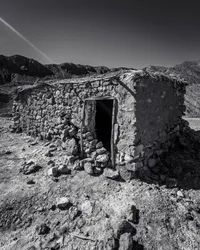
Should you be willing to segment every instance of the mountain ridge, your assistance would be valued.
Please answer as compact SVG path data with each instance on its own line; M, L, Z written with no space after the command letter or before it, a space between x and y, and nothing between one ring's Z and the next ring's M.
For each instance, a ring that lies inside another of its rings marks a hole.
M115 68L110 68L103 66L94 66L70 63L52 64L46 64L44 65L35 60L19 55L8 56L0 55L0 85L3 89L3 86L8 86L7 91L13 84L14 86L21 85L30 85L34 84L37 80L62 79L77 77L82 77L91 75L100 74L117 71L123 69L134 69L132 68L121 67ZM185 80L188 84L186 91L185 99L186 111L186 116L191 117L200 117L200 60L193 61L185 61L172 67L158 66L149 66L145 68L147 71L154 72L160 72L170 76L174 75L178 75L181 79Z

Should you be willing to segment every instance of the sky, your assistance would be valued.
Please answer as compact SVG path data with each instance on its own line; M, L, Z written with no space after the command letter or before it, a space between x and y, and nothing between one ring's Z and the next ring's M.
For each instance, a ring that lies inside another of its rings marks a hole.
M170 0L164 1L158 0L72 0L0 0L0 17L6 21L35 46L49 57L54 63L71 62L78 64L99 65L103 65L109 67L117 67L122 66L136 68L140 68L152 65L172 66L186 60L200 60L200 17L199 13L200 5L199 1L193 0L188 1ZM0 21L0 54L7 55L18 54L33 58L43 63L49 63L48 59L43 55L37 51L21 38L2 23Z

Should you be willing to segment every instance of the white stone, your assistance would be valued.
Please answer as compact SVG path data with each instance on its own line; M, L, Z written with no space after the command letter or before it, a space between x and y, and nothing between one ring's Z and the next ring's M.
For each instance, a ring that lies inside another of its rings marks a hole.
M103 174L105 177L112 179L117 179L115 178L119 177L119 172L115 170L111 169L105 168Z
M63 209L67 207L67 205L68 207L70 203L70 199L66 197L60 197L62 198L57 198L57 207L61 209Z
M184 196L184 195L180 190L178 191L177 192L177 196L181 197L182 199Z
M86 162L84 165L84 169L86 172L87 173L91 175L92 173L93 175L93 168L91 163L90 162Z
M93 207L90 201L88 200L87 200L81 204L81 209L82 213L87 214L85 215L91 216L92 215Z
M109 160L109 156L105 154L101 155L98 155L96 159L97 162L104 163L108 161Z

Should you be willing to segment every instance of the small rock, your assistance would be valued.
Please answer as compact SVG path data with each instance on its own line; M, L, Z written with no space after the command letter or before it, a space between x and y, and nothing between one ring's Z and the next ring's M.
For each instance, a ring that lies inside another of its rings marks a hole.
M103 143L102 142L98 142L96 145L96 149L99 149L103 147Z
M109 161L109 156L106 154L101 154L103 155L98 155L96 159L97 162L104 163L108 161Z
M44 223L42 224L41 225L36 227L36 231L37 231L39 235L44 235L49 233L50 232L50 228Z
M179 190L178 192L177 190L177 196L182 197L180 198L184 198L184 194Z
M123 179L126 181L129 181L135 177L135 172L133 171L131 171L125 168L126 167L121 167L119 171L120 173L120 175L122 178Z
M93 167L91 163L90 162L86 162L84 165L84 169L86 172L87 173L91 175L95 172L93 172Z
M36 141L34 141L29 144L33 146L39 143Z
M58 198L57 201L57 207L60 209L65 209L69 207L71 203L69 198L65 197L60 197L62 198Z
M93 137L93 136L90 136L86 139L91 142L91 140L92 142L94 138Z
M119 172L115 170L107 168L105 168L103 174L105 177L112 179L117 179L119 176Z
M48 172L49 177L50 176L57 177L59 173L58 170L58 168L57 167L53 167L49 169Z
M62 164L64 165L60 165L58 168L58 173L61 174L70 174L71 172L71 171L66 164Z
M35 163L33 159L30 159L24 164L29 165L34 164Z
M87 200L81 204L81 211L85 214L89 216L91 216L93 211L93 206L89 200Z
M91 136L91 132L86 132L88 133L83 134L83 138L87 138Z
M34 183L36 182L31 179L26 182L26 183L30 185L32 184L36 184Z
M4 153L7 155L9 155L13 153L9 150L8 150Z
M76 155L78 152L78 146L75 139L73 138L69 140L65 140L67 141L64 143L62 143L63 150L64 148L69 156L72 155Z
M103 147L96 150L96 151L98 155L104 155L102 154L106 153L106 149Z
M32 164L30 165L25 165L22 170L23 174L27 175L33 173L34 173L40 170L41 168L42 167L37 164Z
M97 152L95 151L90 154L92 155L90 155L93 160L95 160L97 156Z
M74 206L71 206L69 210L69 218L72 220L74 220L77 216L79 212L78 208Z
M84 162L82 161L76 161L73 166L73 170L83 170L84 168Z
M55 166L55 162L53 160L49 160L47 164L48 165Z
M70 155L72 156L67 156L66 158L66 162L71 163L69 164L73 164L77 158L78 157L74 156Z
M94 167L94 174L97 174L98 175L103 173L103 168L99 167Z

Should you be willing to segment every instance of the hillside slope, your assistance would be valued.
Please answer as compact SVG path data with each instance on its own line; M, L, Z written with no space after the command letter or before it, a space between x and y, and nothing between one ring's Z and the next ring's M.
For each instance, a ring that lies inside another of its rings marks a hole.
M9 56L0 55L0 85L13 82L35 82L37 78L51 79L69 78L77 76L82 76L94 74L103 74L111 71L115 71L120 70L117 68L110 69L104 66L93 66L77 64L69 63L64 63L56 65L56 64L43 65L35 60L28 58L19 55Z

